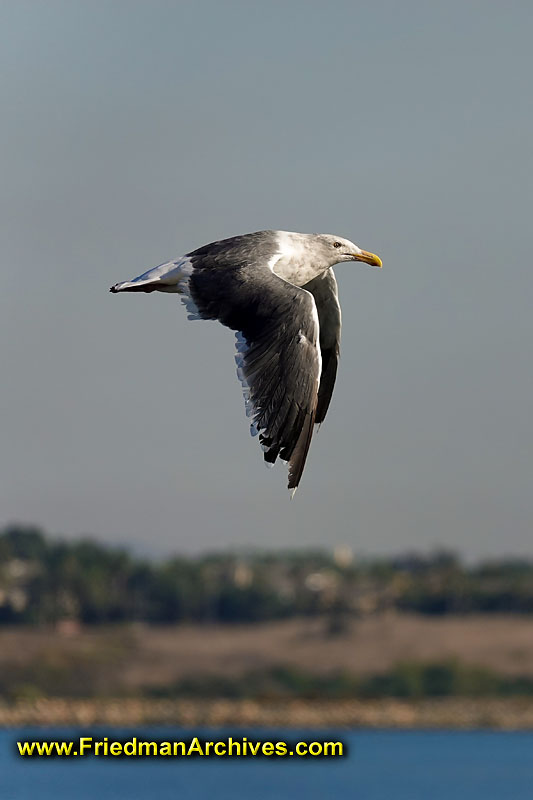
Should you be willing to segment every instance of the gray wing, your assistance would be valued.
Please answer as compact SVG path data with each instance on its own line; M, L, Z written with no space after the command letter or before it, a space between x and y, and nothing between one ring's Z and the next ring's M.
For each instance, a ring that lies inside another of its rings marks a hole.
M311 281L303 287L313 295L316 304L320 326L320 345L322 361L322 367L315 420L317 424L323 422L329 407L335 383L340 353L341 325L341 311L338 299L338 289L336 280L332 267L329 270Z
M317 407L321 366L318 313L312 294L282 279L270 270L268 263L278 250L276 232L262 231L212 243L187 254L177 260L160 265L134 279L111 286L111 292L153 291L176 292L181 295L191 318L215 319L237 332L237 352L238 374L242 382L253 434L258 434L266 463L273 464L278 457L289 463L289 489L295 489L300 481L311 440Z
M320 375L319 322L313 296L307 291L283 280L266 266L244 262L223 265L192 255L193 270L189 280L189 292L201 318L217 320L237 332L237 354L238 374L243 386L252 433L258 434L266 463L273 464L278 457L289 463L289 489L296 489L301 478L312 436L317 406Z

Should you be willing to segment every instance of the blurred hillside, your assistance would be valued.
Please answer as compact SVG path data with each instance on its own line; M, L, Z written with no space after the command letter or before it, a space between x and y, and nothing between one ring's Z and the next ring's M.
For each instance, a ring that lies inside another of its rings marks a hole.
M504 560L468 566L452 553L358 560L345 548L328 552L233 553L151 562L88 540L68 543L51 539L39 530L12 526L0 533L0 701L37 701L42 698L131 698L160 699L257 698L270 702L291 698L340 700L374 698L533 697L533 563Z
M390 558L357 560L348 548L340 548L332 553L316 551L214 554L194 558L176 557L157 563L134 558L125 550L110 548L90 540L67 542L52 540L37 529L12 526L0 532L0 624L50 625L70 621L90 625L125 622L170 623L242 623L328 615L332 633L353 619L392 610L428 615L469 614L531 614L533 610L533 561L501 560L467 566L453 553L439 552L429 555L411 554Z

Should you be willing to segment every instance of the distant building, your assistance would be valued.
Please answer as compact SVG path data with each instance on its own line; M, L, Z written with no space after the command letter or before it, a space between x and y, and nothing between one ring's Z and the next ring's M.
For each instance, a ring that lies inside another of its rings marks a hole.
M334 548L333 553L333 560L336 565L341 568L346 568L352 565L355 559L354 554L352 548L346 545L339 545Z

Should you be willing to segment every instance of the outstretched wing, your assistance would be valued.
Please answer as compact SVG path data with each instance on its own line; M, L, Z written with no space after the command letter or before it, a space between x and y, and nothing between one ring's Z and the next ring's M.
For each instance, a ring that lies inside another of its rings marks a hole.
M238 374L242 382L253 435L258 433L266 463L273 464L278 457L289 463L289 489L295 489L300 481L311 441L317 408L321 366L319 339L320 324L314 299L311 293L284 280L272 272L269 265L280 251L275 232L264 231L213 243L153 269L133 280L116 284L110 291L159 291L180 293L191 318L215 319L237 332L237 351Z
M312 436L317 404L321 365L320 349L318 345L319 323L315 303L310 293L285 281L265 267L247 264L217 269L202 267L201 260L194 264L194 268L189 280L189 294L201 318L218 320L223 324L237 331L237 353L238 375L243 385L248 415L251 419L252 434L258 434L266 462L273 464L278 457L289 463L289 489L296 489L302 475Z
M326 272L309 282L303 287L313 295L318 313L320 328L320 343L322 366L315 423L320 424L324 419L329 407L335 383L340 353L341 323L341 311L338 299L338 289L336 280L332 267Z

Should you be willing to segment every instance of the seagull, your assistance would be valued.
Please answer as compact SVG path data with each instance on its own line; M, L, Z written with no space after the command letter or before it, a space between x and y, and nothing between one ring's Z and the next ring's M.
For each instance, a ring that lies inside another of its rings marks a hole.
M266 464L272 467L278 458L288 464L288 487L292 497L301 480L314 428L323 422L329 407L336 378L340 350L341 316L336 279L332 267L340 262L357 261L381 267L381 259L344 238L329 234L310 234L273 230L265 230L216 241L149 270L134 279L112 285L110 292L163 292L180 294L190 319L217 320L236 332L237 373L242 385L252 436L258 435Z

